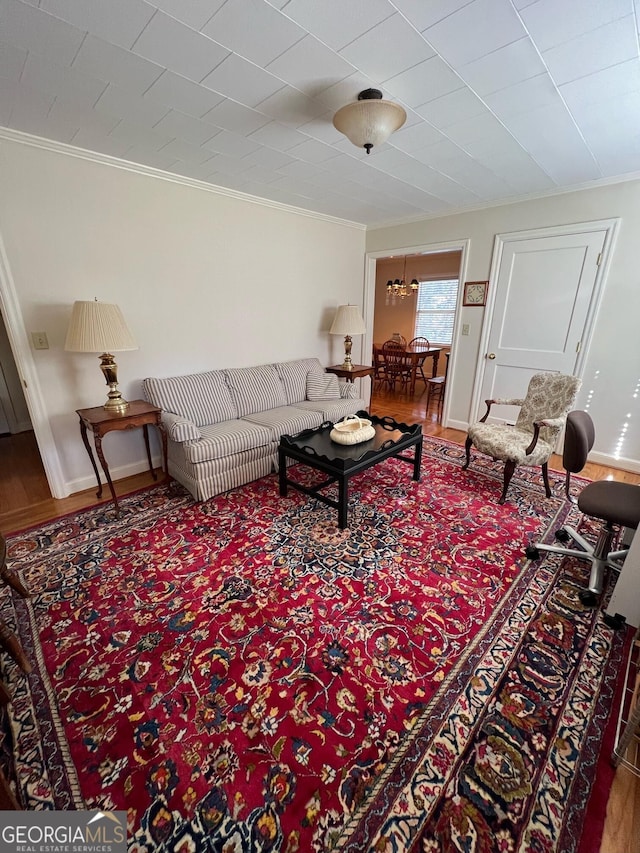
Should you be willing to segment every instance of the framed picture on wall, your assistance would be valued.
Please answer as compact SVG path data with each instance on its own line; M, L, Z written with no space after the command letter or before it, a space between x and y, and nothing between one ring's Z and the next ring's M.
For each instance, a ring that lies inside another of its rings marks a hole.
M463 306L484 306L486 302L488 285L488 281L471 281L464 283L463 298Z

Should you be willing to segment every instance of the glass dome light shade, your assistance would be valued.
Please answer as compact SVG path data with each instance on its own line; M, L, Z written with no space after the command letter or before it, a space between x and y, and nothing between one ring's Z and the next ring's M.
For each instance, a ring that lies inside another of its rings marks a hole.
M344 106L335 113L333 123L337 130L344 134L356 147L364 147L368 153L372 147L382 144L389 138L391 134L400 128L406 121L406 112L402 107L392 102L381 99L364 99Z

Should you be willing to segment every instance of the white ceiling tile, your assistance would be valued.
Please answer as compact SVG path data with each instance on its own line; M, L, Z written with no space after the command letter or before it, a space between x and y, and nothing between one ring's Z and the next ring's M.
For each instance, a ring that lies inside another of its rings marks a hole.
M318 183L326 173L325 169L321 168L315 164L300 160L295 161L282 167L278 171L283 175L292 178L296 178L306 182L311 182L318 187Z
M70 65L85 36L83 31L55 17L18 0L7 0L0 9L0 32L3 42L31 51L61 65Z
M324 106L295 89L285 86L285 87L260 103L257 108L269 117L289 126L296 128L315 118L325 114Z
M7 43L0 42L0 78L4 78L8 80L17 80L19 79L27 57L27 50Z
M530 38L524 37L458 68L458 72L462 78L478 95L483 96L546 72L546 67Z
M202 163L208 160L213 156L211 151L198 145L192 144L182 139L173 139L160 149L161 153L168 157L169 156L182 161L196 163Z
M523 26L517 14L508 0L475 0L433 26L429 27L424 33L428 41L441 56L456 68L521 38L526 34Z
M344 136L335 128L332 122L333 112L325 113L299 126L298 131L303 134L316 140L323 143L334 146L344 140Z
M548 73L543 74L523 81L498 91L485 97L486 105L502 120L512 115L551 105L560 105L562 100Z
M371 78L367 77L358 71L349 76L317 92L316 99L322 102L332 114L344 105L357 99L357 96L360 92L369 88L378 88L378 83Z
M404 126L392 136L390 143L395 147L410 154L431 145L443 139L441 132L426 122L408 127Z
M362 72L382 82L433 56L435 52L418 32L399 14L394 15L361 36L340 51L341 55Z
M214 152L224 154L231 155L241 158L260 149L260 145L257 142L235 133L226 130L222 130L209 140L203 143L203 146Z
M486 112L486 106L472 91L465 87L431 101L416 109L421 116L437 128L443 129L461 120L473 118Z
M418 30L423 31L437 23L463 7L470 4L473 0L393 0L393 3Z
M232 53L201 81L203 85L248 107L255 107L262 101L283 87L283 82L259 67Z
M307 137L295 130L283 125L276 121L271 121L270 123L251 133L249 137L263 145L279 150L286 151L306 141Z
M320 92L352 75L354 70L350 63L313 37L306 36L267 65L268 70L279 78L308 95L314 97Z
M144 92L144 98L177 110L188 115L198 118L202 117L217 105L224 101L223 96L205 87L171 71L165 70L159 78Z
M246 159L247 165L258 165L276 170L288 163L292 163L294 159L281 151L277 151L268 147L262 146L259 150L250 155Z
M228 99L223 99L203 116L204 120L227 130L247 135L266 125L270 122L270 118L259 112Z
M566 109L562 105L544 107L511 117L507 123L509 130L515 138L537 163L558 185L562 186L566 181L579 182L596 179L602 176L592 155Z
M106 136L113 130L120 120L112 116L89 109L75 102L58 97L49 112L49 118L64 121L69 124L73 124L78 128L88 129Z
M30 52L21 75L21 82L30 88L66 97L90 107L95 103L107 86L105 81L77 72L73 68L60 66Z
M425 61L385 81L385 87L393 96L411 107L416 108L423 104L463 87L464 83L456 73L439 57L434 56Z
M156 131L147 127L143 127L122 121L118 123L109 135L114 138L127 141L128 145L131 147L135 146L139 149L146 149L151 152L158 151L165 146L171 141L171 135Z
M229 55L229 51L206 36L195 31L160 11L156 11L150 22L132 47L133 52L194 81L199 82L213 69Z
M10 127L33 133L38 124L44 121L54 102L54 97L50 94L31 89L20 82L12 81L3 81L2 92L12 104L10 123ZM25 126L21 125L24 120Z
M202 29L202 32L235 53L255 63L264 67L304 37L305 31L263 0L227 0Z
M638 59L638 40L635 31L635 16L626 16L544 52L543 58L556 85L560 85L631 59Z
M242 161L243 169L242 174L244 179L248 181L254 181L266 184L273 182L278 179L278 173L272 169L256 165L252 165L247 168L245 159Z
M467 143L480 139L492 139L498 145L502 139L509 137L502 123L492 114L487 109L483 114L461 120L448 126L445 133L453 142L462 147Z
M614 93L619 96L640 90L640 62L634 59L602 70L596 73L565 84L560 87L560 92L565 99L570 109L604 101Z
M220 129L211 124L181 113L171 110L154 125L154 130L165 134L170 138L176 137L184 140L194 145L201 145L220 132Z
M89 34L84 41L71 66L76 71L115 84L136 94L142 94L163 72L163 68L124 49Z
M151 5L160 9L171 16L197 30L200 30L223 4L226 0L146 0Z
M128 92L110 84L97 101L94 108L99 111L133 123L151 127L158 122L168 111L165 105L156 104L149 100L132 95Z
M576 0L537 0L539 1L522 9L520 13L526 27L541 52L602 26L612 21L629 15L632 11L631 0Z
M107 3L97 0L40 0L40 8L77 27L124 48L130 48L154 14L154 8L141 0L111 0Z
M342 0L323 0L319 3L315 0L290 0L284 9L284 13L306 29L313 31L318 39L334 50L338 51L393 14L394 8L385 0L350 0L346 3Z
M323 163L337 156L336 150L329 145L311 139L288 150L288 153L292 156L309 163Z

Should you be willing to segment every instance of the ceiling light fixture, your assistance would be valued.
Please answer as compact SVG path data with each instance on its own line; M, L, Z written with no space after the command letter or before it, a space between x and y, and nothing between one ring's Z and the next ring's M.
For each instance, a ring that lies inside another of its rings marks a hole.
M382 144L389 138L391 134L400 128L406 121L406 112L402 107L390 101L382 100L382 91L375 89L367 89L359 93L357 102L346 105L337 111L333 119L333 123L337 130L344 134L356 147L364 147L368 155L372 147Z
M406 280L406 269L407 259L405 255L404 262L404 269L402 279L388 280L386 287L387 289L387 297L399 297L403 299L408 295L413 295L417 293L419 289L419 281L413 277L407 289Z

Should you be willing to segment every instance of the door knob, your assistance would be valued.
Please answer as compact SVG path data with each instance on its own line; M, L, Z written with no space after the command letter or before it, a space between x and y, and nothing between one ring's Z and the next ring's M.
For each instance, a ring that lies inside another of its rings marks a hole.
M494 360L496 357L495 353L491 352L493 353L488 353L486 356L487 359Z

